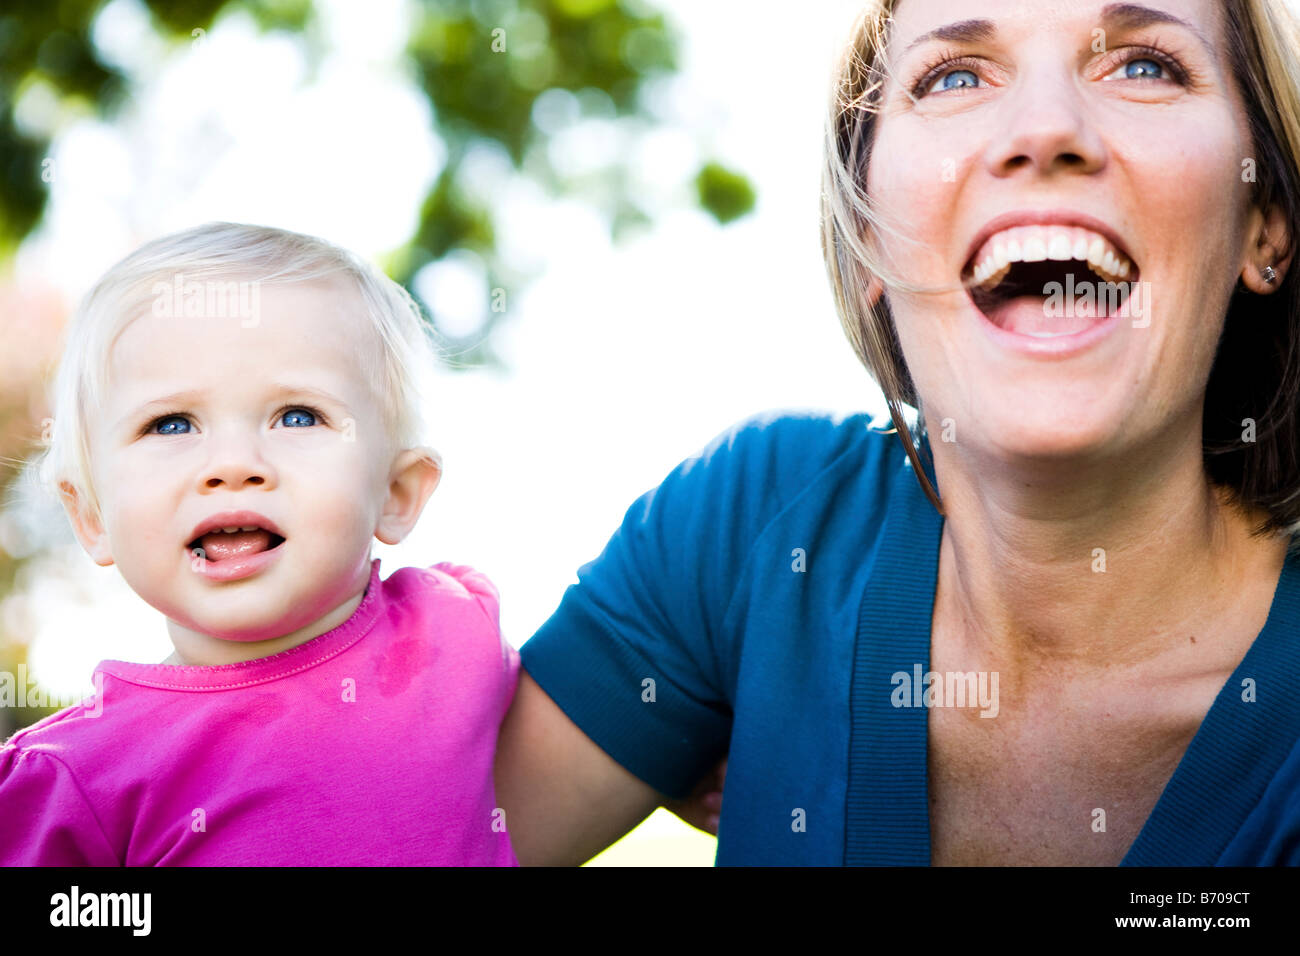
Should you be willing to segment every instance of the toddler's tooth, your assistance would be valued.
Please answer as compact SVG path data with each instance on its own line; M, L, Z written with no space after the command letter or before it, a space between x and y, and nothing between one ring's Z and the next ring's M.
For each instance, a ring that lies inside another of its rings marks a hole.
M1047 257L1055 261L1065 261L1071 259L1071 244L1068 236L1061 234L1056 234L1051 237L1047 251Z
M1019 241L1013 238L1008 241L1006 247L1007 258L1009 262L1016 262L1025 261L1024 251Z
M1037 237L1028 237L1024 244L1024 261L1029 262L1044 261L1047 257L1047 249L1045 244L1041 238Z
M1102 264L1106 272L1112 276L1117 273L1117 265L1114 254L1109 250L1107 250Z
M1072 250L1072 258L1078 260L1086 260L1089 242L1086 236L1078 236L1075 241Z
M995 266L999 270L1008 264L1008 256L1006 246L1000 242L995 242L993 253Z
M1130 264L1128 260L1123 260L1120 264L1120 278L1127 279L1130 273Z

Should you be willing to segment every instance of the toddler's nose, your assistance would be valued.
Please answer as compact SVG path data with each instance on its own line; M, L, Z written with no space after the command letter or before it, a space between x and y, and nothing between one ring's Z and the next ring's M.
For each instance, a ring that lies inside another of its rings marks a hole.
M274 484L274 471L266 460L247 444L240 446L231 443L215 451L200 473L200 481L203 491L223 487L233 491L247 486L266 486Z

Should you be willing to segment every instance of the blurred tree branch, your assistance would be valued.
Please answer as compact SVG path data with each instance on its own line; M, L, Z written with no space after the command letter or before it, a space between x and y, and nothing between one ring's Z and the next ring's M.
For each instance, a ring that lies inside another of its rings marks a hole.
M432 106L435 131L446 147L447 160L422 204L416 233L385 262L390 274L420 298L415 279L420 270L454 252L469 252L481 260L486 277L485 299L497 288L517 292L529 279L499 253L494 203L471 188L467 167L476 148L499 147L519 174L534 180L551 195L577 195L602 213L616 238L629 227L651 221L654 212L640 205L623 155L602 172L598 189L556 169L546 147L558 130L542 128L533 114L539 97L552 91L569 91L576 108L568 123L599 118L644 131L657 123L642 95L648 83L677 72L679 43L664 15L641 0L424 0L416 3L406 51L415 81ZM108 120L131 93L131 79L102 57L93 40L93 26L104 0L9 0L0 11L0 259L7 258L40 221L49 190L44 174L51 142L16 121L15 109L32 84L42 84L65 104L73 102ZM308 0L143 0L158 34L180 43L200 36L228 11L244 11L265 31L283 31L300 39L310 59L319 57L314 28L317 12ZM693 186L697 204L724 224L753 208L754 192L746 178L713 162L702 163ZM452 338L440 325L437 313L422 302L444 345L465 365L494 361L489 343L502 311L488 309L483 326L463 338Z

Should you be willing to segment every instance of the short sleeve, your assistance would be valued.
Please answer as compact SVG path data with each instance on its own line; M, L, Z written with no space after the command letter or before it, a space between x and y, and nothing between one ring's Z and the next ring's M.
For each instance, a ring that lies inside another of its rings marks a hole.
M96 817L71 772L61 760L51 754L26 750L10 745L0 748L0 866L115 866L120 865Z
M456 579L465 590L474 597L486 620L487 625L500 653L499 681L494 687L497 692L497 725L503 721L513 699L517 686L520 663L520 654L503 636L500 629L500 602L499 591L487 575L469 566L444 562L432 566L434 570L447 574Z
M486 616L492 628L499 633L499 609L500 599L498 589L485 574L470 566L443 562L432 566L433 569L453 577L474 597Z
M715 439L700 453L682 462L656 487L635 501L600 555L578 570L578 583L568 588L556 612L520 650L528 673L587 735L623 766L666 796L683 798L726 751L731 729L734 681L739 653L723 628L727 610L751 546L788 491L776 465L779 457L778 437L793 426L768 418L750 419ZM795 456L789 473L799 473L805 462Z

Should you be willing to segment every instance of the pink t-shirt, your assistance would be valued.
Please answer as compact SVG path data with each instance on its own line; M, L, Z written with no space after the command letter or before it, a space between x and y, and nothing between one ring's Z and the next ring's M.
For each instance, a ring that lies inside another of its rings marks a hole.
M101 662L96 695L16 733L0 750L0 865L518 865L494 797L493 761L498 729L515 691L519 654L499 635L497 591L485 576L467 567L441 563L428 569L401 568L382 581L374 558L366 594L348 621L300 646L264 659L207 667Z

